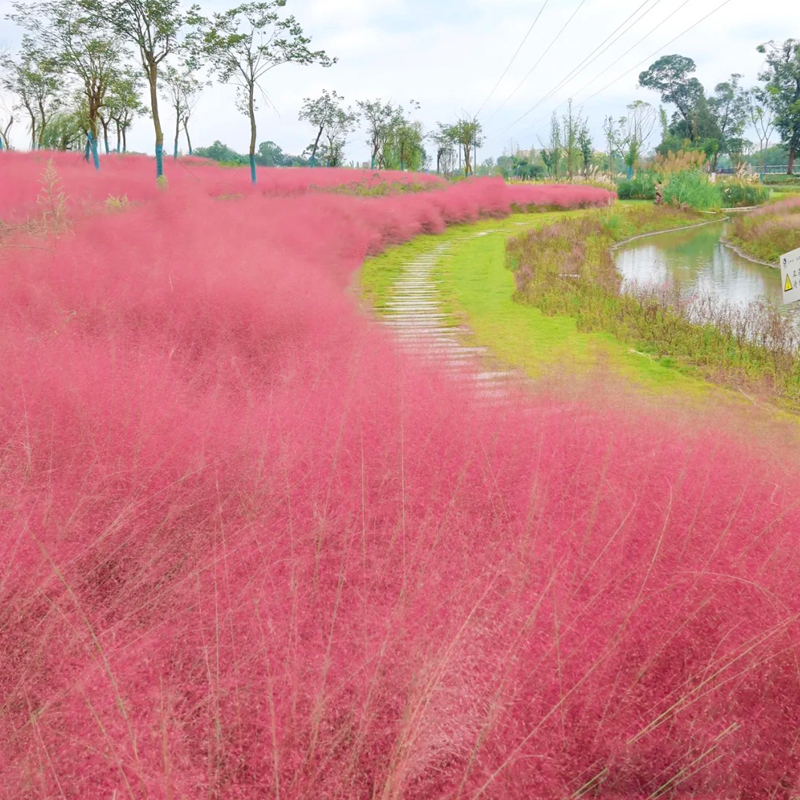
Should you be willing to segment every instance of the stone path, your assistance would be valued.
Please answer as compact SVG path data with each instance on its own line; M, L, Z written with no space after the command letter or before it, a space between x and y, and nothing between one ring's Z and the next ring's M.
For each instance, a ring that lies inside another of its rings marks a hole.
M401 348L418 356L451 373L454 380L458 380L473 388L479 397L491 401L499 401L510 396L514 387L518 388L524 379L523 373L501 369L491 364L491 357L487 348L464 345L463 340L469 333L468 328L445 325L447 315L441 310L439 282L432 275L435 265L449 248L449 244L441 244L430 253L420 256L408 264L401 277L394 285L391 299L383 308L382 323L391 329Z

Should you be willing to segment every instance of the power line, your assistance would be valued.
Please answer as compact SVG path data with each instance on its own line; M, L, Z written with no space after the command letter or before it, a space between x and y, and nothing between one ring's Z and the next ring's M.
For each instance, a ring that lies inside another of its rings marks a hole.
M581 106L583 106L595 97L644 64L663 51L732 1L730 0L725 0L721 4L687 28L668 42L643 59L632 67L625 71L589 97L582 101ZM686 1L674 11L670 16L672 16L690 1ZM652 31L641 39L634 47L646 39L654 31ZM630 50L614 62L610 66L614 65L630 51ZM554 111L561 106L557 106L552 110ZM537 123L543 120L546 117L542 117ZM593 82L592 80L587 86Z
M721 4L674 38L641 61L592 95L583 102L586 103L624 77L629 73L648 61L663 50L667 48L684 35L689 32L732 1L730 0L725 0Z
M646 40L658 29L678 13L682 8L688 4L691 0L685 0L682 4L672 11L646 34L626 51L623 55L618 58L610 65L581 88L576 94L579 94L628 54ZM536 126L564 104L562 101L548 114L540 118L523 131L523 133Z
M577 94L582 92L597 80L637 47L658 29L662 25L680 11L684 7L692 0L685 0L682 4L668 15L662 22L657 25L647 34L640 40L632 46L623 54L608 66L580 89ZM669 43L663 47L669 46Z
M660 0L656 1L648 10L637 19L616 38L604 47L626 23L638 14L651 0L644 0L631 14L569 73L552 89L524 113L501 132L503 134L512 128L550 98L567 83L583 71L601 55L607 51L619 38L642 19L648 13L653 10Z
M580 9L587 0L582 0L573 13L551 41L548 46L543 52L533 66L507 98L494 111L487 121L487 123L495 116L516 93L527 80L558 39L574 18Z
M477 117L489 101L503 80L529 37L550 0L545 0L537 15L516 51L507 65L501 76L481 106L476 114Z

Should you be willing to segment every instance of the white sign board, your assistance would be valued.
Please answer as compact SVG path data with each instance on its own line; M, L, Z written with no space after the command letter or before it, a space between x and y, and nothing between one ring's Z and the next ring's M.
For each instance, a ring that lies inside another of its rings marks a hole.
M783 303L789 303L800 300L800 248L783 255L780 259L782 287L783 289Z

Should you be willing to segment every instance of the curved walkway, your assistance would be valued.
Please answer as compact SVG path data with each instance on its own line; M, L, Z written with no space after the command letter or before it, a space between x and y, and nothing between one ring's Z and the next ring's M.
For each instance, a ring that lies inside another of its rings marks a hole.
M439 260L447 255L450 245L446 243L436 247L428 254L420 255L406 265L400 278L393 284L391 298L382 309L382 323L391 330L401 348L451 373L454 380L462 381L471 386L480 398L492 401L508 398L514 388L519 388L525 379L521 371L510 371L492 365L488 348L470 346L464 343L470 332L468 328L447 325L448 316L441 306L440 282L436 279L434 270ZM461 241L491 233L487 231L467 237L462 237Z

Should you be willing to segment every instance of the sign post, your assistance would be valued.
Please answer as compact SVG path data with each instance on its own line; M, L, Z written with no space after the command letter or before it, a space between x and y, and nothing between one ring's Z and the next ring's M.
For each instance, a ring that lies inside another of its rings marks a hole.
M783 303L785 304L800 300L800 248L783 255L780 259L782 287L783 287Z

